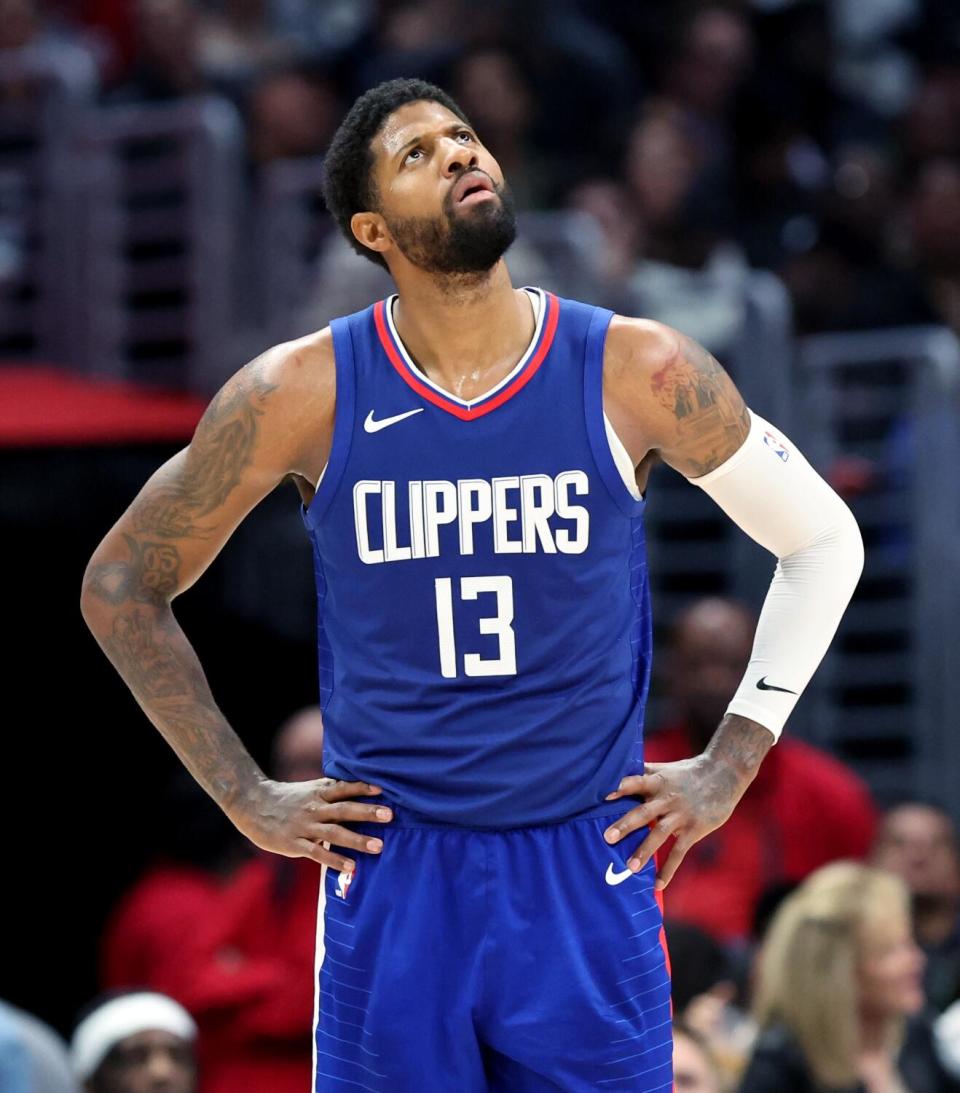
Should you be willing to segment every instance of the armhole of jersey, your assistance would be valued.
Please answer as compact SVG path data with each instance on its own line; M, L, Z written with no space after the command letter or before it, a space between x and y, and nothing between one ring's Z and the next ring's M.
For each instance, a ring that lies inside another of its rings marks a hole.
M333 437L329 458L318 479L314 496L308 506L301 505L301 515L306 526L312 530L316 528L324 512L328 507L340 483L347 460L353 433L355 412L355 374L353 348L349 321L345 316L333 320L330 325L333 337L336 381Z
M605 430L612 456L626 488L634 500L642 501L643 497L636 482L636 472L625 446L617 434L612 424L604 411L604 420Z
M636 486L629 455L607 419L603 409L603 362L606 333L614 312L597 306L592 315L586 337L584 373L584 403L587 432L592 453L599 472L613 500L626 516L635 517L643 512L645 502Z

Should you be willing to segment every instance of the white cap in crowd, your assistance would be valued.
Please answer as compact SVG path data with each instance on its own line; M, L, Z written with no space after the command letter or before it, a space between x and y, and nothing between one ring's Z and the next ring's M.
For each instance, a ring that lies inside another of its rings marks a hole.
M197 1028L193 1018L181 1005L163 994L152 992L138 992L122 995L109 1000L86 1016L75 1028L70 1047L71 1066L76 1077L81 1083L94 1074L113 1047L126 1038L141 1032L158 1030L165 1031L191 1042L196 1038Z
M944 1067L955 1078L960 1079L960 1000L950 1006L936 1021L934 1027L935 1042L939 1058Z

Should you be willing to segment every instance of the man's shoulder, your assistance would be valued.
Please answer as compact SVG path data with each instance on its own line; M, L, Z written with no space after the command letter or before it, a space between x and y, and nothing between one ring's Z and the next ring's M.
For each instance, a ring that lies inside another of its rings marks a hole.
M268 372L272 372L277 381L284 380L288 383L292 383L299 379L308 379L318 371L322 372L334 366L334 346L332 330L329 325L303 336L276 344L266 351L267 363L266 368Z
M318 404L332 403L335 393L335 363L332 332L328 326L304 336L272 345L238 373L238 377L248 370L256 374L259 383L264 387L276 392L277 397L270 400L269 409L284 419L311 416L316 412ZM263 408L268 410L268 403L263 403Z
M615 371L619 369L642 370L652 374L677 358L681 350L680 335L676 330L659 321L613 313L607 331L604 350L605 371Z
M336 391L333 343L329 326L306 335L269 346L232 375L214 397L204 416L208 422L228 420L257 438L254 459L272 474L278 469L315 481L323 467L318 458L326 458L325 436L332 433Z

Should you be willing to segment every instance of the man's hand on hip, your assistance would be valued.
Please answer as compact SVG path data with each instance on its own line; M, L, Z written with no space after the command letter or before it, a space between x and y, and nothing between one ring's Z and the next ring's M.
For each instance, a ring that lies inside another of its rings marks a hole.
M631 832L651 824L651 830L627 864L635 872L641 870L671 835L676 835L676 842L666 862L660 870L655 886L660 890L668 884L687 851L694 843L725 822L745 788L739 786L728 770L720 769L703 755L677 762L645 765L645 774L624 777L617 791L607 797L612 800L622 796L643 796L645 802L628 812L605 832L606 841L614 844Z
M342 827L345 821L387 823L393 818L392 810L382 805L363 803L350 799L380 794L380 787L361 782L347 782L325 777L308 781L282 782L266 779L259 783L256 790L231 810L230 817L237 828L259 848L290 857L309 857L338 871L352 872L356 862L330 850L333 845L375 855L382 850L382 840Z

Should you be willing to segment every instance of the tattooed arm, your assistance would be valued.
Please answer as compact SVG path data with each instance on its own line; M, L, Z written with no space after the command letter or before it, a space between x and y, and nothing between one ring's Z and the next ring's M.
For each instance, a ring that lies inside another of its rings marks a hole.
M643 488L651 465L661 460L691 479L711 472L741 447L750 429L748 408L727 373L703 347L677 331L653 321L614 316L608 331L604 363L604 409L637 467L638 484ZM671 834L678 839L656 882L663 889L691 845L725 822L755 776L775 737L762 725L743 716L726 715L702 756L672 764L646 764L646 775L625 777L609 798L643 796L645 800L606 831L611 844L648 824L656 825L629 863L634 870L641 869Z
M604 366L604 409L637 465L653 455L688 477L701 476L716 468L739 448L749 432L749 415L743 399L724 369L707 350L685 335L657 322L614 316L608 332Z
M353 863L320 847L324 841L363 850L370 848L360 836L330 823L336 819L382 819L371 806L341 803L345 798L379 791L377 787L329 780L290 784L273 782L260 770L217 706L198 658L172 612L172 601L202 575L247 513L289 475L316 483L329 451L332 436L335 376L329 330L274 347L248 364L227 381L208 406L189 445L160 466L94 552L82 580L81 611L94 636L146 714L194 776L244 834L261 847L289 856L308 856L343 870Z

